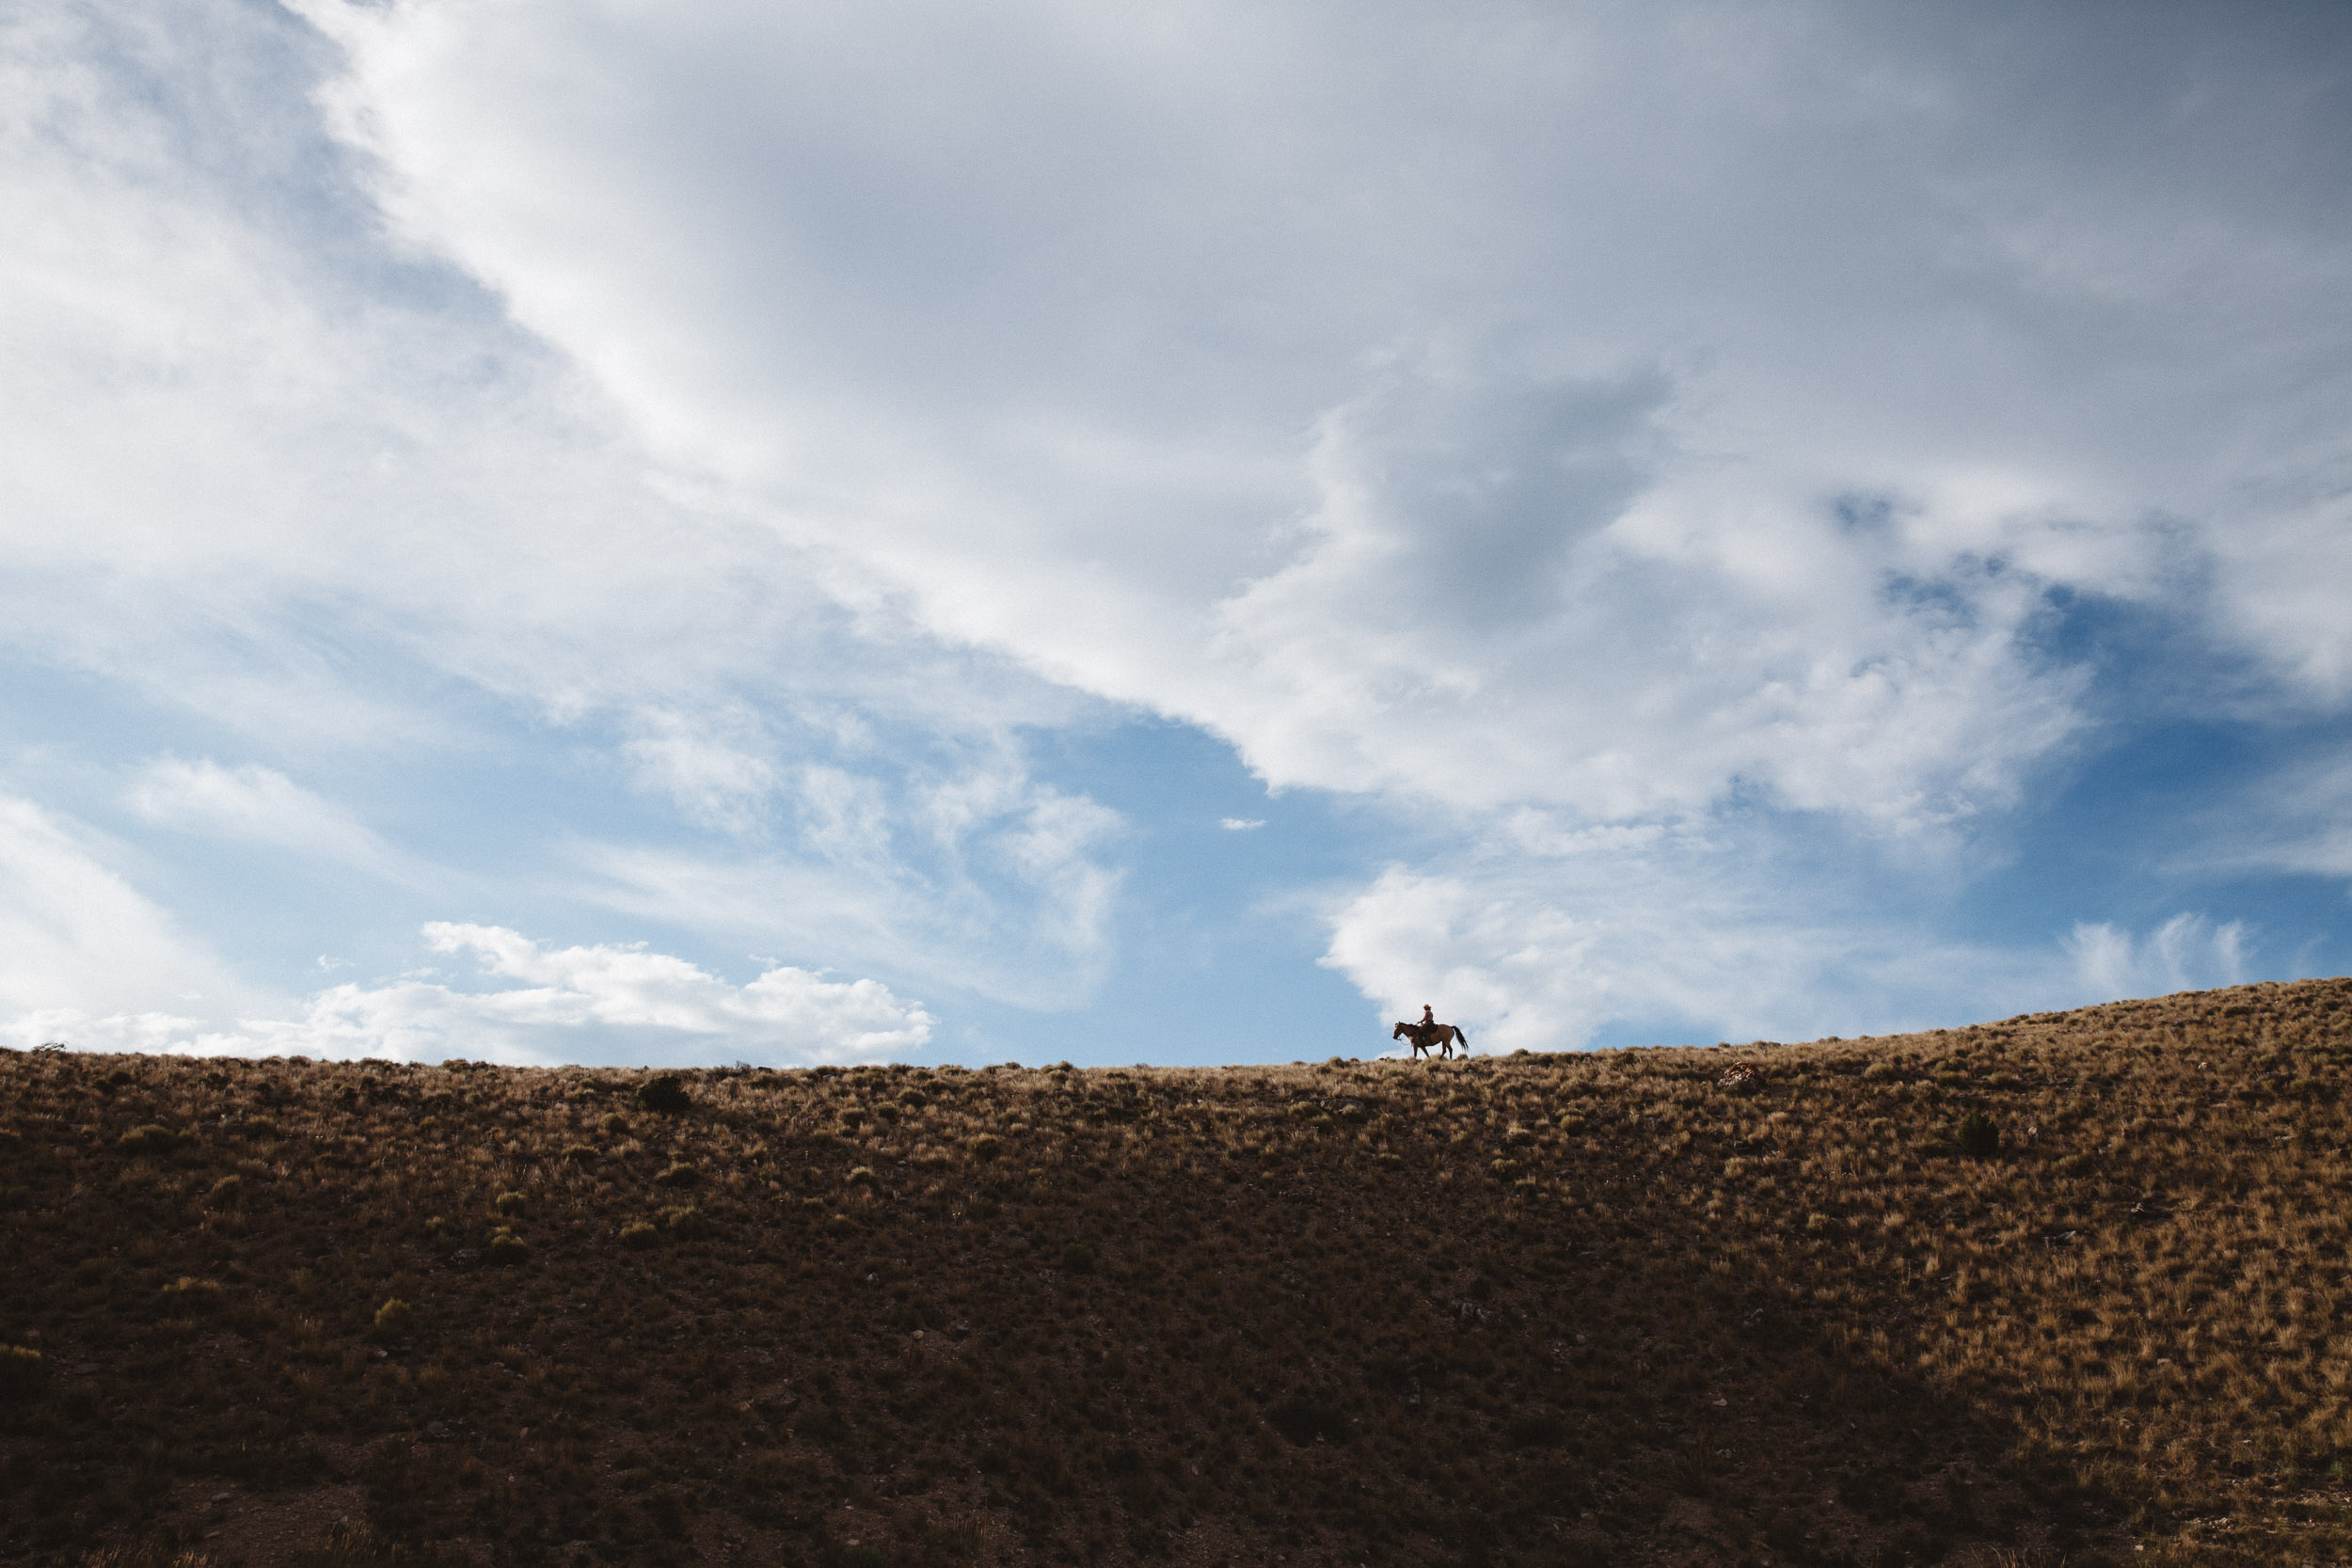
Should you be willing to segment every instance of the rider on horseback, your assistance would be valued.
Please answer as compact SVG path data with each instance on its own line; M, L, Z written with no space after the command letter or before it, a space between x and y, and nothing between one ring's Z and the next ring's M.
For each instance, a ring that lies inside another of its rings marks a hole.
M1459 1043L1466 1058L1470 1050L1467 1035L1459 1026L1437 1022L1432 1006L1424 1004L1422 1020L1416 1022L1395 1022L1391 1039L1410 1038L1412 1045L1412 1054L1416 1059L1433 1048L1439 1052L1441 1058L1451 1059L1454 1043Z

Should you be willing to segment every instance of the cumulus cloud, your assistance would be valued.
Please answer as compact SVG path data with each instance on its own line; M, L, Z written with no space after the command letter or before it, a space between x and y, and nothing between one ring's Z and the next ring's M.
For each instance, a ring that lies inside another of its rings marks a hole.
M1428 870L1393 867L1331 910L1326 965L1342 971L1391 1018L1414 1019L1426 1002L1441 1020L1466 1025L1475 1050L1561 1050L1586 1047L1605 1033L1661 1043L1707 1043L1715 1037L1791 1038L1960 1021L1970 993L2051 995L2050 975L1998 951L1960 949L1919 928L1870 928L1823 918L1811 900L1788 886L1774 908L1744 888L1735 869L1710 863L1721 852L1688 844L1674 852L1585 871L1514 872L1490 865Z
M791 966L773 966L742 986L732 985L688 961L634 945L547 946L504 927L433 923L422 931L433 952L474 957L485 977L523 982L499 990L460 989L421 974L373 985L350 983L321 990L287 1016L193 1017L167 1011L97 1013L72 1007L40 1009L9 1021L5 1033L19 1039L59 1038L78 1048L228 1055L301 1054L332 1059L443 1060L455 1055L523 1066L568 1062L662 1064L737 1060L781 1066L909 1055L927 1045L934 1022L928 1013L872 979L836 980Z
M2249 936L2242 921L2217 924L2205 915L2183 912L2142 937L2109 923L2077 923L2065 944L2090 1000L2144 997L2194 989L2208 989L2244 983Z
M785 1066L909 1054L926 1045L933 1023L929 1014L873 980L835 981L789 965L773 967L739 988L680 958L633 946L592 945L550 948L504 927L433 923L422 931L434 952L472 955L486 976L524 983L502 990L463 990L420 976L377 986L343 985L318 993L296 1019L243 1022L235 1031L194 1040L197 1050L230 1053L249 1045L275 1053L428 1060L458 1055L512 1063L579 1061L693 1062L723 1058Z
M589 366L660 450L898 587L934 631L1003 648L1045 673L1216 728L1275 783L1425 793L1475 805L1532 797L1610 816L1691 807L1759 786L1790 804L1930 820L2013 799L2020 772L2079 727L2080 677L2040 651L2046 589L2161 595L2190 556L2209 569L2215 633L2277 648L2276 676L2326 688L2333 619L2252 587L2256 566L2315 542L2308 503L2265 500L2258 474L2310 466L2324 394L2266 373L2265 355L2312 356L2313 309L2344 278L2337 226L2283 187L2255 194L2218 174L2268 145L2233 119L2276 55L2233 77L2170 35L2149 66L2199 71L2209 97L2193 132L2118 98L2104 108L2147 135L2090 144L2031 85L2092 39L2060 23L2017 43L2024 80L1963 61L1934 22L1831 6L1769 25L1708 6L1552 13L1533 28L1487 9L1173 13L1115 36L1042 7L971 21L899 6L846 29L757 8L598 14L554 7L349 8L320 0L305 9L349 52L330 99L402 230L499 289L520 319ZM2264 99L2265 133L2319 135ZM2213 293L2188 254L2227 271L2243 295ZM2196 236L2151 252L2139 242L2166 222Z
M16 797L0 796L0 1037L24 1046L57 1040L87 1050L438 1058L466 1054L516 1062L752 1060L778 1065L914 1053L930 1039L931 1016L873 979L844 980L778 964L740 987L643 944L548 947L503 927L431 923L422 931L431 952L473 957L487 978L520 982L501 990L461 989L421 973L381 984L343 984L294 1002L250 986L101 858L108 846L87 829ZM242 784L232 773L226 800L243 806ZM298 832L287 842L308 848L311 839Z
M1994 1013L2039 1010L2242 982L2254 949L2247 925L2184 913L2141 937L2111 923L2085 922L2024 942L1954 941L1921 917L1879 907L1868 884L1883 873L1819 823L1731 836L1688 823L1649 835L1550 843L1426 866L1390 866L1366 888L1333 898L1323 911L1330 937L1323 963L1342 972L1391 1018L1415 1018L1425 1002L1445 1021L1466 1024L1479 1049L1564 1050L1605 1042L1707 1043L1715 1039L1799 1039L1960 1025Z

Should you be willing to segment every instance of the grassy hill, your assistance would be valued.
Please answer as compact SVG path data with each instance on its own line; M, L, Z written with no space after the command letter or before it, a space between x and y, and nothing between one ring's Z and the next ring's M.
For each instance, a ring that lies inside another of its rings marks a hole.
M1 1056L0 1558L83 1563L778 1563L855 1568L939 1563L2308 1563L2352 1555L2352 1328L2345 1317L2352 980L2210 991L1904 1037L1590 1054L1216 1069L708 1070L660 1086L649 1073L16 1053Z

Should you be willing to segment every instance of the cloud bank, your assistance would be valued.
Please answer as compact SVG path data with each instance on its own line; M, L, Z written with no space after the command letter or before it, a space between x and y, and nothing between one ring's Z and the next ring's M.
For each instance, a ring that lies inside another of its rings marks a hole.
M2048 651L2054 592L2181 602L2285 691L2340 704L2350 673L2339 616L2284 581L2352 572L2327 414L2339 382L2278 374L2280 362L2342 366L2344 234L2291 173L2249 187L2232 170L2321 144L2332 122L2275 101L2289 30L2214 62L2178 27L2138 51L2137 67L2200 99L2103 100L2095 135L2048 88L2111 42L2089 25L2026 28L1979 58L1931 18L1866 7L1806 7L1772 24L1714 6L1562 10L1533 25L1514 10L1169 8L1113 33L1041 6L970 19L898 5L847 29L756 7L665 13L556 7L355 8L305 8L349 53L327 99L400 231L496 289L517 319L589 369L660 452L727 487L788 537L853 560L937 634L997 649L1053 678L1210 725L1276 784L1418 792L1469 807L1534 800L1608 818L1707 806L1749 786L1788 806L1922 818L2010 802L2025 770L2081 726L2084 673Z
M486 977L525 982L501 990L465 990L421 975L372 986L345 984L318 992L292 1018L243 1018L225 1029L167 1011L96 1016L75 1008L50 1008L24 1018L11 1032L29 1042L37 1035L84 1048L228 1055L305 1055L318 1058L434 1061L458 1056L514 1065L552 1065L568 1062L688 1065L720 1059L786 1067L902 1055L921 1050L931 1037L931 1017L873 980L835 981L789 966L773 967L743 986L733 986L679 958L632 946L548 947L504 928L436 923L422 932L432 951L474 956Z

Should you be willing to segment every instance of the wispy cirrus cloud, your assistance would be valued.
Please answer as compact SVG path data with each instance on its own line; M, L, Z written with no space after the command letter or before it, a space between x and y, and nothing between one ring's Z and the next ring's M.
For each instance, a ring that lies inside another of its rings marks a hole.
M389 879L416 884L428 879L429 870L382 838L347 809L298 784L282 772L254 763L229 767L208 758L162 757L151 761L135 775L126 792L128 804L146 822L178 831L267 846L343 863Z
M26 1043L40 1043L96 1015L118 1018L133 1038L158 1037L200 1002L208 1011L230 1012L266 1003L261 993L106 861L89 831L21 797L0 795L0 1022Z

